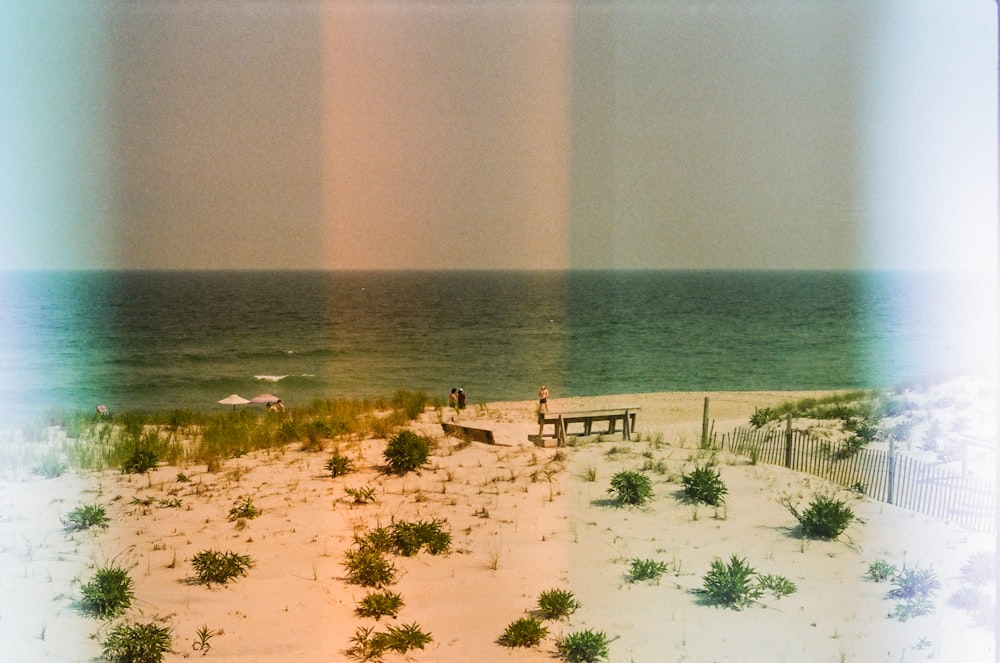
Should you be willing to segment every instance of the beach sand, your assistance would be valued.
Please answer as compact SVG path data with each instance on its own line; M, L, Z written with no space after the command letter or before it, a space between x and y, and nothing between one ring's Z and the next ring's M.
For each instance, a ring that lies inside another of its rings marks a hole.
M694 506L680 499L680 476L706 455L697 449L705 396L715 432L746 425L754 409L813 394L782 392L644 394L551 400L550 410L568 410L639 405L638 438L628 443L616 437L564 448L536 448L527 438L537 432L532 401L471 406L457 422L493 430L498 445L466 444L442 434L439 413L428 411L414 428L437 441L426 468L400 477L382 473L384 440L339 442L339 450L353 459L358 471L332 479L324 469L335 443L322 452L303 452L298 445L230 460L212 474L203 465L163 466L144 476L105 472L0 483L1 640L13 660L91 661L107 628L77 613L72 603L95 567L114 563L130 569L138 597L128 617L140 621L162 620L172 628L174 651L166 661L202 656L196 631L203 626L214 631L206 661L349 661L345 652L358 627L416 623L434 639L424 649L384 659L443 662L554 660L556 638L587 627L609 635L611 661L994 661L994 636L946 601L959 588L959 570L972 554L995 549L996 538L862 497L812 476L719 453L717 466L728 490L725 507ZM444 519L453 538L450 554L391 558L400 573L391 588L406 601L397 618L365 619L354 612L368 590L345 582L344 555L359 534L394 521ZM759 573L783 575L797 585L797 592L737 611L706 604L698 592L714 558L744 557ZM935 613L901 621L890 617L894 603L884 597L891 586L866 579L868 565L881 558L898 566L931 567L943 586L935 595ZM508 624L531 613L542 590L571 589L582 607L566 621L547 622L549 637L533 649L501 647L496 641ZM846 499L859 517L837 541L801 540L782 498L805 505L813 494L826 492ZM222 586L193 584L192 556L206 548L249 555L254 563L247 576ZM644 508L618 508L608 500L609 479L617 470L638 468L649 461L659 469L649 472L656 498ZM76 505L96 502L106 506L113 524L97 532L64 534L58 519ZM669 570L657 583L626 581L630 559L662 560ZM262 513L258 518L234 523L226 518L231 507L249 497ZM375 503L355 505L344 488L375 487Z

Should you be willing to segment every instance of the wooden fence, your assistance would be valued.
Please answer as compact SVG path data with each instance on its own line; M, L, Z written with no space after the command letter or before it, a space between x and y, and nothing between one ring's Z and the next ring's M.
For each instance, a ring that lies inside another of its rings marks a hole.
M832 443L789 428L785 430L762 430L742 428L726 434L711 436L713 447L749 457L757 462L779 465L816 475L863 493L872 498L935 517L955 522L978 531L994 532L997 524L996 516L997 496L995 483L962 475L935 465L887 451L865 448L851 450L846 442Z

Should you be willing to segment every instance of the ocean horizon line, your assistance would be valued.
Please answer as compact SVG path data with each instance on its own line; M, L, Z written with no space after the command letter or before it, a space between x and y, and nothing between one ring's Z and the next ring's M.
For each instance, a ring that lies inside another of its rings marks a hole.
M50 268L0 268L0 274L127 274L194 273L231 274L261 273L280 274L381 274L394 273L449 274L464 273L497 274L519 273L526 274L615 273L658 273L771 274L866 274L998 276L999 269L943 268L839 267L812 268L804 267L599 267L537 268L402 268L396 267L374 268L323 268L269 267L225 268L203 267L54 267Z

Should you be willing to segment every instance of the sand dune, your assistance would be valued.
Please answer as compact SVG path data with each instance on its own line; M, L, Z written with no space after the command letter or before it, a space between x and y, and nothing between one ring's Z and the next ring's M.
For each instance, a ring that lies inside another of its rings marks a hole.
M173 630L175 651L166 660L198 656L196 631L203 626L214 631L208 661L342 661L357 627L377 624L354 613L367 590L345 582L344 555L358 534L393 521L442 519L453 536L451 554L392 557L400 576L392 587L406 602L396 619L383 618L377 625L415 623L434 637L424 650L408 653L410 661L552 661L557 636L588 627L608 634L612 661L985 661L994 659L994 632L973 626L967 613L947 605L963 563L974 553L994 550L995 538L864 498L811 476L719 453L719 471L729 490L725 507L693 506L680 499L679 475L705 454L697 449L705 393L634 395L553 401L553 410L639 404L639 439L592 442L568 448L538 448L527 441L535 426L532 402L498 403L464 410L459 422L492 429L499 445L465 444L441 434L438 414L429 411L415 428L436 439L437 447L426 469L398 477L380 471L385 440L342 441L338 448L353 459L359 471L332 479L323 469L331 451L310 454L293 447L227 461L219 472L209 473L204 466L161 467L144 477L111 472L0 484L3 578L0 635L17 660L91 661L99 652L100 624L77 614L71 602L93 567L113 560L131 569L138 599L129 617L145 621L162 618ZM713 558L744 557L758 572L785 576L799 587L796 593L738 611L707 605L698 591ZM944 586L936 593L935 612L903 622L889 617L894 603L884 597L889 587L864 578L874 560L932 568ZM507 625L533 609L540 592L554 588L571 589L583 606L568 620L548 623L551 635L535 649L508 649L495 643ZM795 535L795 521L779 499L805 502L817 492L833 492L849 502L859 518L838 541L804 540ZM205 548L250 554L255 563L247 576L221 587L193 584L192 556ZM753 392L708 394L715 431L745 424L754 409L803 394ZM615 471L649 465L656 499L645 508L617 508L607 499L608 482ZM104 503L114 523L104 532L67 535L60 530L58 517L79 503ZM669 570L657 583L626 581L630 559L662 560ZM227 519L230 507L249 496L262 515L236 524ZM374 487L376 502L355 505L344 488Z

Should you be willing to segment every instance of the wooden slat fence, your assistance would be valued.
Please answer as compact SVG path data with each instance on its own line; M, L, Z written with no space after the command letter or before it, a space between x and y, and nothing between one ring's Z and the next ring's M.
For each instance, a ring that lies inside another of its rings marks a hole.
M764 430L741 428L729 433L712 435L713 447L749 457L756 462L778 465L809 473L859 491L874 499L890 503L934 517L950 520L974 530L992 532L996 529L997 486L991 481L962 476L937 465L881 450L862 448L853 452L845 442L835 443L812 437L802 431Z

